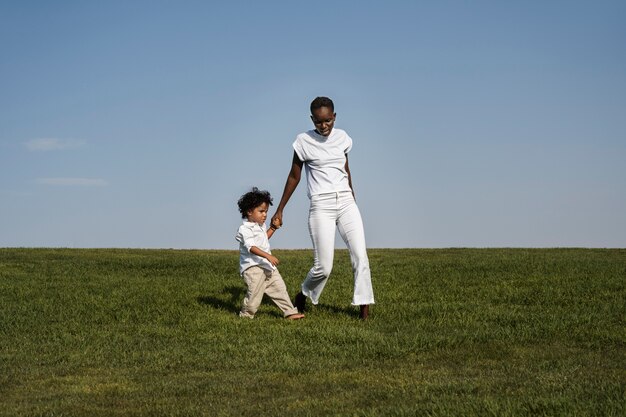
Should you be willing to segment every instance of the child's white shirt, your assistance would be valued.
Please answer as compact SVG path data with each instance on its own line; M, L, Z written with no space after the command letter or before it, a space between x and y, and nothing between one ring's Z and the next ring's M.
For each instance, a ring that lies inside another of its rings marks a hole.
M352 148L352 140L346 132L340 129L333 129L328 137L323 136L312 130L299 134L292 145L299 159L305 163L309 199L314 195L344 191L351 191L347 170L345 169L346 155Z
M255 222L251 222L244 219L243 224L239 227L236 239L240 244L240 274L252 266L257 266L270 271L277 269L267 259L249 252L254 245L266 253L271 254L269 242L267 235L267 229L265 224L261 225Z

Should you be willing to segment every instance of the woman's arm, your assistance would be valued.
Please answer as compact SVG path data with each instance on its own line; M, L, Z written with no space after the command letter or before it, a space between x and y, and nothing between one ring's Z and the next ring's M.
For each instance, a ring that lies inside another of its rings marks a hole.
M348 161L348 154L345 154L346 159L345 168L346 171L348 175L348 179L349 185L352 191L353 196L356 200L355 196L354 189L352 185L352 181L351 174Z
M283 210L300 181L303 162L298 157L295 151L294 151L291 169L288 175L287 179L281 199L276 211L271 220L273 224L276 220L279 226L282 226L282 220Z

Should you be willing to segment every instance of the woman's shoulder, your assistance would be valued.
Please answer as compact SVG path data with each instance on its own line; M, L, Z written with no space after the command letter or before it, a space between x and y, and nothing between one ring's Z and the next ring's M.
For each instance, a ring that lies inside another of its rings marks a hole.
M299 133L296 137L296 140L313 140L316 135L315 131L313 130L309 130L304 132Z
M351 143L352 139L345 130L341 129L333 129L332 137L336 140L339 141L347 141Z
M295 148L296 147L305 148L315 147L319 146L322 141L321 136L317 134L314 130L308 130L310 131L303 132L297 135L295 140L293 144Z

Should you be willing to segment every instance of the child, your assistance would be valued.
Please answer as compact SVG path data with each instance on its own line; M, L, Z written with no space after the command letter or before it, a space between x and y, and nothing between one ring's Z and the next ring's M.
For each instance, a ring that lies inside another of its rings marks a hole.
M284 282L276 267L280 261L270 252L269 239L280 226L273 223L268 231L265 224L269 207L273 203L269 192L260 190L254 186L251 192L244 194L238 201L239 210L244 220L238 231L236 239L240 244L240 272L247 286L247 290L239 316L253 319L265 293L282 311L285 317L290 320L296 320L305 317L293 305L290 299Z

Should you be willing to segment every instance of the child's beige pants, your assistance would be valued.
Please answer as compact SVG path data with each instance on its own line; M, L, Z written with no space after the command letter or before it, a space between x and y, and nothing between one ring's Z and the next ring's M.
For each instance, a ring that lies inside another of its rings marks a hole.
M264 294L267 294L272 300L281 310L285 317L299 312L293 305L289 297L286 286L278 270L268 271L258 266L253 266L243 271L243 278L247 287L247 292L242 304L242 308L239 314L242 317L253 318L261 303Z

